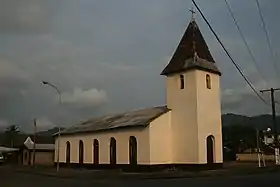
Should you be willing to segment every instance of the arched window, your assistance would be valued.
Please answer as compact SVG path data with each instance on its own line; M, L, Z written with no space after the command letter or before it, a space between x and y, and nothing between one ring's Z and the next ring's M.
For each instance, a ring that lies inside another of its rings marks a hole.
M71 154L70 149L70 143L68 140L66 143L66 164L69 165L70 163L70 152Z
M116 143L116 139L112 137L110 140L110 163L111 165L115 165L117 163L117 159L116 156L117 158Z
M209 74L207 74L206 77L206 87L209 89L211 89L211 78Z
M99 164L99 141L96 139L94 139L93 144L93 163L95 164Z
M130 136L129 141L129 163L132 165L137 165L137 141L136 137L132 136Z
M180 89L184 89L185 85L184 80L184 75L180 75Z
M79 143L79 164L83 164L84 156L84 145L82 140L80 140Z

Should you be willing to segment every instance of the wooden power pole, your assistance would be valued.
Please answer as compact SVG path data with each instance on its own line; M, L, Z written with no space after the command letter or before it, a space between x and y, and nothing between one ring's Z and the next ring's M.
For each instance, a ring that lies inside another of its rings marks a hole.
M274 138L275 154L276 164L280 164L279 161L280 163L279 154L279 144L278 137L277 124L276 117L275 100L275 91L279 91L280 89L280 88L272 88L268 89L259 91L262 93L266 92L270 92L271 96L271 100L272 114L273 130L274 134Z
M35 152L36 146L36 117L34 120L34 131L33 146L33 166L35 166L35 159L36 155L35 157L36 151Z
M271 88L266 90L262 90L259 92L263 93L266 92L270 92L271 96L271 100L272 114L272 119L273 125L274 135L275 135L279 134L277 132L277 125L276 116L275 101L275 95L274 97L275 91L279 91L280 89L280 88L275 88L277 89Z

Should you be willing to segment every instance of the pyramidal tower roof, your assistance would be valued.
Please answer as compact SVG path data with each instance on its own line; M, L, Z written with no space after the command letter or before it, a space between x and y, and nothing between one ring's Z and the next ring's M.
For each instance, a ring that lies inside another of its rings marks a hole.
M187 28L174 54L169 63L162 72L161 75L168 75L185 71L193 69L198 69L210 72L220 75L222 75L218 69L215 64L215 62L212 56L204 39L194 18L193 17Z

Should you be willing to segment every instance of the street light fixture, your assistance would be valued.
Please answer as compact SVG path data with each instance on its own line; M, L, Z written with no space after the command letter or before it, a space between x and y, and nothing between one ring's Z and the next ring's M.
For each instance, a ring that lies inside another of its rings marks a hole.
M57 147L57 168L56 168L58 173L59 169L59 153L60 149L59 151L60 145L60 134L61 128L60 130L60 126L58 123L58 132ZM56 90L59 96L59 102L60 106L62 104L62 100L61 93L57 87L49 82L45 81L42 81L43 84L46 85L50 86Z
M43 81L41 82L45 85L48 85L54 88L57 92L59 96L59 104L62 104L61 92L60 91L57 87L49 82L45 81Z

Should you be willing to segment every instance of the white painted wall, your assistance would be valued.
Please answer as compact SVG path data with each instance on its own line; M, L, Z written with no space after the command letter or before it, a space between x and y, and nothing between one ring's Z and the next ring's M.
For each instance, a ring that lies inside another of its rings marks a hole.
M169 112L163 115L156 119L152 122L151 123L149 127L150 137L150 164L168 164L172 163L172 144L171 135L172 137L171 128L171 111L169 111Z
M274 142L274 137L276 136L272 135L264 135L263 140L265 144L270 145L268 144L273 144ZM278 140L280 140L280 135L278 135Z
M71 153L70 162L73 163L79 163L79 140L82 140L84 143L84 163L89 164L93 163L93 143L94 139L99 139L99 164L110 164L110 154L109 152L110 138L113 137L116 139L117 145L117 164L129 164L129 136L135 136L137 140L137 149L138 164L163 164L172 163L171 156L172 156L171 141L171 125L170 127L171 112L167 112L150 123L149 127L136 130L134 129L100 133L69 135L63 135L60 140L60 162L66 162L66 142L69 141L71 146L70 149L70 155ZM57 144L57 138L55 143Z
M215 137L214 142L215 149L214 152L215 155L214 160L217 163L223 163L223 157L222 152L223 154L222 143L222 132L221 115L220 92L220 76L215 74L210 73L203 71L196 71L197 97L197 114L198 126L199 156L198 163L207 163L207 151L206 153L207 147L206 140L209 135L213 135ZM211 81L211 89L207 89L206 84L206 74L210 75Z
M208 73L211 77L211 90L207 89L206 84L206 71L194 70L182 73L185 78L185 88L180 90L180 74L175 74L166 78L167 86L167 105L172 111L171 121L173 154L173 163L180 163L199 164L206 163L206 139L208 135L213 135L215 138L215 162L220 163L222 162L222 143L221 120L220 91L219 75Z
M171 123L172 135L172 159L173 163L181 164L188 163L197 163L198 157L198 137L197 114L197 94L196 75L196 71L191 71L183 74L185 79L185 88L180 90L180 74L171 75L166 78L167 103L167 107L172 110Z
M138 152L137 150L138 158L138 164L149 164L150 162L149 134L149 128L141 128L143 129L124 130L118 131L89 134L65 135L61 136L60 143L60 154L59 156L60 162L66 162L66 142L69 141L71 146L70 151L71 156L69 161L72 163L79 163L79 140L82 140L84 143L84 164L89 163L87 164L93 163L93 143L94 139L98 139L99 143L99 164L110 164L110 154L109 150L110 142L110 138L113 137L116 139L117 159L117 164L129 164L129 140L130 136L135 136L137 140L137 144ZM56 163L57 154L55 156L55 161ZM57 144L57 138L56 140L56 146Z

